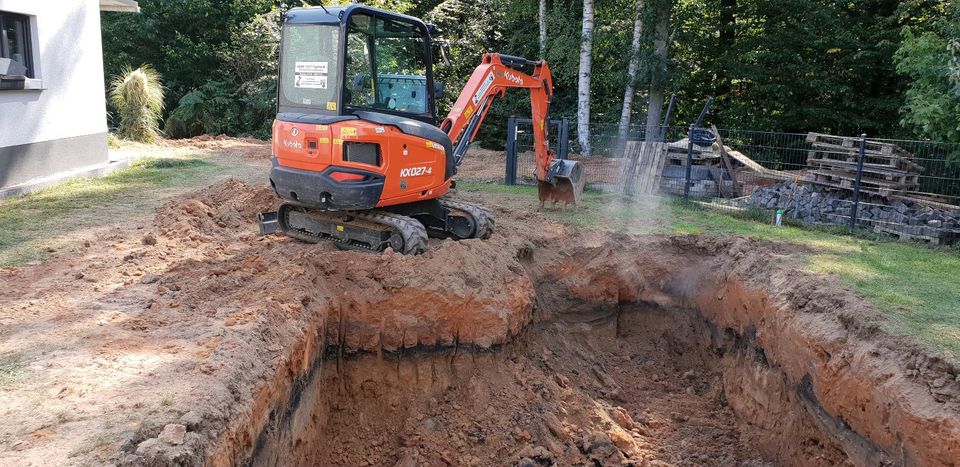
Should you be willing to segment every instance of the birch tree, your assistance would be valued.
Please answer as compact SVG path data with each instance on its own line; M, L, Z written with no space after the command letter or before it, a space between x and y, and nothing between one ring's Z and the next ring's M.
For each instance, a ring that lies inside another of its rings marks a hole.
M539 0L538 18L539 20L539 43L540 59L545 59L546 55L547 37L546 10L546 0Z
M642 33L642 12L644 0L637 0L630 53L630 58L627 73L627 80L625 88L620 121L618 129L618 148L622 149L628 136L629 128L631 121L633 96L635 91L635 82L637 78L637 72L639 57L640 44Z
M581 147L583 155L589 156L591 152L589 137L590 113L590 90L592 59L593 31L594 27L594 0L583 0L583 12L578 82L578 94L577 127L578 141Z

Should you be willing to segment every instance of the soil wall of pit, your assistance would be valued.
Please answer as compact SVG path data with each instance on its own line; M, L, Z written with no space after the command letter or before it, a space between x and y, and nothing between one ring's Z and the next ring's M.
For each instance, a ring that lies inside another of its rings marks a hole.
M283 419L264 434L253 457L252 465L408 465L437 462L453 465L551 465L681 463L743 464L776 462L782 464L837 465L849 460L843 448L822 428L817 406L801 399L780 372L765 363L759 349L737 336L720 332L698 312L680 308L624 304L606 317L589 316L589 323L558 322L533 329L495 351L445 351L398 355L363 355L326 362L326 371L318 372Z
M960 427L957 406L956 367L879 332L878 319L845 290L822 290L818 280L776 268L769 257L787 253L776 246L743 239L660 238L638 244L635 238L615 237L583 238L581 245L559 249L548 243L529 242L517 247L514 257L535 287L536 321L518 341L489 354L465 345L439 354L420 348L412 352L354 356L320 352L289 398L277 400L269 426L261 432L250 458L255 465L316 462L338 454L337 462L362 465L414 460L424 452L423 430L429 431L439 403L446 412L463 412L465 417L481 417L484 405L509 404L510 399L528 397L488 381L517 380L522 389L526 377L510 375L520 353L541 350L583 363L598 359L590 345L574 345L570 351L552 349L545 343L574 326L597 327L614 326L613 335L634 334L655 322L671 322L660 335L644 335L650 342L679 342L679 354L696 353L707 373L716 375L717 407L728 407L736 416L737 449L758 449L763 459L791 465L949 465L960 458ZM620 440L617 455L632 461L656 459L646 447L657 445L647 435L652 427L644 423L617 424L629 434L610 432L610 419L565 420L545 402L517 413L540 414L544 430L504 426L476 427L503 434L494 448L470 446L468 428L466 445L454 443L431 451L433 456L454 463L465 458L479 465L494 459L536 460L538 451L544 464L565 456L570 463L592 458L590 438L599 430L609 439ZM599 383L572 386L579 405L642 404L642 400L625 400L620 383L591 370ZM568 373L547 371L533 378L550 394L564 394L563 382L584 372L575 368ZM620 311L639 302L657 308L657 314ZM528 359L519 372L537 373L535 359ZM660 379L684 380L683 375L663 374ZM552 419L562 419L561 428L550 429ZM682 414L672 421L679 426L686 423ZM634 365L631 359L613 366Z

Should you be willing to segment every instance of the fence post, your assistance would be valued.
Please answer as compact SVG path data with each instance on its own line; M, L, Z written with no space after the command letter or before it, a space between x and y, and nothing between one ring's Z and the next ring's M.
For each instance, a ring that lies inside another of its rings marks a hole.
M684 199L686 201L690 200L689 199L690 184L693 158L693 143L692 139L694 128L694 124L690 124L688 128L688 148L685 172Z
M558 158L563 160L567 159L568 154L569 138L569 118L563 118L560 124Z
M858 158L853 197L853 205L850 218L849 232L852 233L857 221L859 201L864 160L865 156L865 147L866 135L864 132L860 137Z
M516 185L516 179L517 160L516 149L516 135L517 119L514 117L509 117L508 121L506 145L505 150L506 154L505 175L504 181L506 185Z

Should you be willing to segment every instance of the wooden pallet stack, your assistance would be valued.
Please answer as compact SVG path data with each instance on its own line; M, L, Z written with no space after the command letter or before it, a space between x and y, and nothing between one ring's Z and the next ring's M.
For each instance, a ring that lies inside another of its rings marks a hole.
M658 192L667 151L666 143L660 142L651 142L629 141L626 148L621 177L625 183L635 183L631 191L636 194L652 194Z
M867 140L865 145L863 171L861 179L861 193L887 198L891 196L913 192L919 190L919 177L923 167L916 163L912 154L891 143L885 143ZM860 139L856 137L846 137L812 133L808 133L806 140L814 148L808 152L808 170L805 178L809 182L836 190L853 192L855 185Z

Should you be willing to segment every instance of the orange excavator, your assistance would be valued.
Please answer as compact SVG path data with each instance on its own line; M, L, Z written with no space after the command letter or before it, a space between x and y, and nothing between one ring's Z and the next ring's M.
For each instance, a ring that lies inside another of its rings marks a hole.
M424 252L428 237L488 238L494 231L494 218L487 208L443 197L455 186L454 176L494 99L503 96L508 88L530 89L540 206L546 201L578 204L583 185L581 165L555 158L548 144L546 120L553 91L551 72L546 62L493 53L485 54L445 119L436 127L436 100L443 94L443 86L434 82L432 66L435 49L443 56L445 49L430 36L436 29L417 18L361 5L338 6L289 9L283 20L278 88L278 113L273 126L271 185L284 202L276 213L261 213L261 227L267 231L278 228L288 236L308 242L332 241L341 248L382 251L388 248L407 255Z

